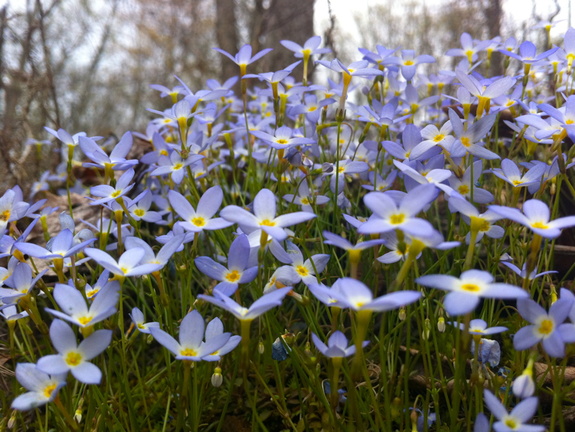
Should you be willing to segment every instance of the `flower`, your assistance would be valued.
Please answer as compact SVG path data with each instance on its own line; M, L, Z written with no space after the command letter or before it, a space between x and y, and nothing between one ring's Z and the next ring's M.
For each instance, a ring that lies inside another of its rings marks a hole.
M177 184L181 183L185 174L185 168L190 165L197 163L199 160L203 159L203 155L194 154L190 154L187 158L183 159L179 153L175 150L170 153L170 156L160 156L157 163L158 167L153 170L150 174L152 176L170 174L173 181Z
M64 229L50 241L46 248L30 243L18 242L13 246L23 253L36 258L45 259L63 259L74 255L86 246L94 242L96 239L92 238L77 244L74 244L74 237L72 231L68 229Z
M286 126L278 127L273 135L257 130L251 131L251 134L262 140L271 147L279 150L288 148L294 146L300 146L314 144L316 141L310 138L301 137L290 128Z
M468 330L466 329L464 323L459 323L459 328L463 331L467 330L467 332L473 335L491 335L507 331L509 328L502 326L488 327L486 322L481 319L474 319L470 321Z
M50 329L50 335L52 342L59 354L45 356L39 359L37 365L38 369L49 374L61 374L70 371L74 377L84 384L99 384L101 380L102 374L99 368L89 361L101 353L109 346L112 336L112 330L97 330L79 344L77 344L76 337L71 327L63 321L57 319L52 322Z
M563 297L552 304L548 312L532 299L522 299L517 301L517 308L521 316L532 324L520 329L515 335L513 339L514 348L519 351L527 349L541 341L545 351L552 357L563 357L565 354L565 343L559 330L560 325L563 323L569 314L573 303L571 298Z
M154 339L174 354L178 360L196 361L200 361L217 351L223 348L230 339L232 333L226 333L210 332L203 342L205 325L203 317L197 310L193 310L184 317L179 328L179 342L163 330L153 327L149 329ZM217 360L220 358L210 358L209 360Z
M480 297L504 299L519 299L528 297L528 293L519 287L504 283L493 283L494 277L487 272L478 270L467 270L461 274L460 278L449 275L427 275L419 277L416 282L421 285L450 291L444 299L444 307L449 314L454 316L468 313L474 310L479 303Z
M115 146L109 156L100 148L93 139L81 136L79 138L79 143L80 147L86 156L94 162L84 163L83 166L90 167L103 168L107 170L125 170L130 167L138 164L138 159L125 160L132 147L133 140L131 132L126 132Z
M160 265L162 269L173 255L181 246L185 236L183 234L175 235L166 242L156 255L151 246L146 242L140 238L131 236L125 239L126 252L135 249L141 249L145 251L143 258L139 261L139 266L150 264L155 265Z
M306 181L302 181L299 186L297 195L291 194L287 194L282 197L288 202L296 204L301 206L303 211L313 213L312 204L319 205L325 204L331 200L323 195L317 195L317 193L311 191L309 186Z
M242 76L246 73L247 65L248 65L256 61L272 50L271 48L265 49L252 56L252 47L248 44L244 44L237 53L233 56L229 53L219 48L212 48L216 51L226 56L240 67L240 76Z
M184 220L179 224L188 231L197 232L205 230L215 230L230 227L233 223L221 218L213 218L223 200L223 192L220 186L214 186L205 191L197 204L197 210L195 210L184 196L177 192L170 190L168 194L168 198L173 209Z
M483 338L479 338L479 344L478 361L484 364L488 362L491 367L494 367L498 365L500 361L501 353L500 345L497 341ZM471 348L471 353L475 354L476 341L472 339Z
M46 273L47 269L36 275L36 277L32 278L32 270L28 264L23 262L11 261L9 264L8 273L3 283L11 288L0 288L0 301L7 303L13 303L18 302L27 295L28 295L35 285L38 280ZM9 275L10 267L11 262L15 264L11 275Z
M85 293L87 300L94 300L98 293L101 291L103 292L109 288L119 290L119 281L115 280L108 280L110 272L108 270L104 270L98 278L96 282L93 286L87 283L84 288Z
M533 359L530 359L528 364L520 376L516 378L513 382L512 386L512 390L515 396L522 399L533 396L535 389L535 383L533 379L533 367L534 363Z
M522 212L518 209L496 205L489 206L489 209L499 214L505 218L510 219L530 229L535 233L542 237L551 239L558 237L561 233L561 229L569 227L575 226L575 216L569 216L560 218L550 221L550 211L547 205L542 201L535 199L524 201Z
M293 289L291 287L287 287L274 290L264 295L257 300L248 308L243 307L226 295L219 291L213 291L213 297L201 294L197 297L213 304L231 313L241 321L251 321L274 307L279 306L287 293Z
M514 431L533 432L543 432L546 428L543 426L538 425L524 424L532 418L536 411L538 403L537 397L531 397L526 399L521 402L509 413L494 394L485 388L484 393L484 400L491 413L499 420L492 425L496 432L510 432Z
M279 261L289 265L281 267L278 271L282 268L287 272L292 274L288 278L293 284L302 281L307 285L311 283L317 283L316 274L323 272L331 256L327 254L316 254L304 261L303 255L298 247L292 242L286 239L286 248L284 251L278 242L272 242L270 249L272 253Z
M286 40L281 40L280 42L283 46L289 50L294 52L294 56L297 58L305 58L311 56L311 55L324 54L331 52L330 48L318 48L322 40L321 36L315 36L311 37L305 41L303 46L300 45L292 41Z
M312 333L312 340L319 351L325 356L330 358L341 357L348 357L355 354L356 348L354 345L348 347L348 341L344 334L340 331L336 331L329 337L327 345L323 343L315 333ZM363 341L363 347L368 345L370 341Z
M99 293L89 307L86 302L80 291L71 286L63 284L56 284L53 293L54 299L63 312L58 311L48 308L45 310L57 317L73 323L83 328L88 327L107 318L116 312L116 307L119 297L119 285L111 285L105 290Z
M496 114L491 114L477 120L470 125L464 126L464 122L455 111L449 108L449 116L456 140L446 149L451 153L451 157L461 157L468 153L479 158L489 160L496 159L500 159L500 156L484 147L480 142L490 131L496 119Z
M121 277L134 276L139 276L155 272L161 269L166 264L148 263L142 263L147 251L140 247L134 247L125 251L120 257L118 261L114 260L109 254L99 249L93 248L86 248L84 253L100 265L114 274Z
M350 308L356 311L375 311L382 312L400 308L416 301L421 297L421 293L414 291L405 290L384 295L374 299L372 292L366 285L359 281L351 278L340 278L334 283L332 288L330 289L324 285L316 284L310 284L308 287L314 296L323 303L329 306L343 308Z
M276 203L274 193L267 189L263 189L255 196L253 204L254 215L243 208L233 205L227 206L219 213L223 218L234 223L238 223L244 232L251 232L260 228L276 240L281 241L287 239L287 234L283 228L306 221L316 217L316 214L305 212L297 212L281 215L276 217Z
M503 159L501 162L501 169L496 168L491 170L491 172L514 187L524 187L534 185L540 185L542 181L542 177L546 171L548 167L546 164L534 164L526 173L522 175L520 170L514 162L508 159Z
M248 268L250 253L250 245L247 236L244 234L237 237L232 243L229 250L227 268L210 258L205 256L199 257L194 260L196 267L203 273L220 282L213 288L230 297L237 289L240 283L248 283L254 280L257 275L258 267L254 266Z
M393 56L386 59L386 64L395 64L399 66L401 71L402 76L408 81L411 81L415 75L417 65L427 63L433 63L436 61L434 57L430 55L421 55L415 56L415 51L406 49L401 51L401 57Z
M130 316L135 327L142 333L146 334L150 334L150 328L154 327L155 328L159 328L159 322L145 322L144 315L142 311L139 308L135 307L131 310Z
M475 236L475 243L479 242L486 235L491 238L500 238L504 236L505 231L501 226L491 224L503 217L491 210L489 210L484 213L479 213L479 212L474 205L464 199L454 196L449 201L449 205L452 210L460 213L463 219L471 228L471 232L466 235L466 242L470 244L471 238L471 233L473 232Z
M8 222L16 221L25 215L30 205L27 203L18 200L16 191L9 188L0 199L0 235L4 234Z
M330 166L324 163L324 169L328 172L325 174L331 176L330 183L330 190L335 193L337 189L340 193L344 190L345 180L345 176L358 173L363 173L369 171L369 165L362 161L353 161L349 159L339 161L339 164L333 164ZM328 171L325 169L329 166L330 170Z
M431 234L433 230L432 225L426 220L414 217L437 196L437 192L436 187L430 184L425 184L414 188L406 195L403 198L399 204L392 198L387 193L371 192L364 196L364 201L366 205L374 214L369 220L365 222L358 228L358 232L362 234L376 234L399 229L408 234L416 236L423 236Z
M105 185L101 185L95 186L90 189L90 193L95 196L101 199L94 199L91 204L92 205L104 204L118 199L127 194L134 186L134 184L129 185L135 174L134 168L131 168L123 174L118 180L115 186Z
M15 375L20 384L29 391L15 398L11 406L12 409L23 411L30 410L54 400L59 392L60 388L66 384L65 379L67 374L58 374L51 376L38 369L36 364L30 363L19 363L16 367Z

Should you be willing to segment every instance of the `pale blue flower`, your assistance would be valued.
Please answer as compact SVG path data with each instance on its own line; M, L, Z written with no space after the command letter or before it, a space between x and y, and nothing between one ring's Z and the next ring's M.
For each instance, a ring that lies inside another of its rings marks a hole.
M204 342L204 333L205 325L203 317L197 310L193 310L182 319L179 330L179 342L167 333L159 328L153 327L149 329L155 340L174 354L178 360L197 361L205 360L212 361L220 359L212 353L220 350L227 344L231 337L231 333L220 333L217 331L209 332Z
M16 367L15 375L20 384L29 391L15 398L11 405L12 409L23 411L30 410L52 401L56 398L61 387L65 385L66 374L58 374L51 376L39 370L36 364L30 363L19 363Z
M119 298L119 285L112 285L97 295L89 307L81 292L74 287L64 284L56 284L53 293L54 299L58 305L62 310L62 312L47 308L46 311L60 318L73 323L81 327L89 327L111 316L116 312L116 308Z
M492 275L487 272L478 270L469 270L462 273L460 278L449 275L427 275L419 277L416 282L421 285L449 291L443 302L446 310L452 316L460 315L471 312L476 308L479 303L480 298L515 299L523 299L528 297L528 293L519 287L504 283L493 283L494 279Z
M543 202L536 199L532 199L524 202L523 207L523 213L519 209L495 205L489 206L489 209L499 214L505 218L510 219L530 229L535 233L545 238L557 238L561 233L561 229L569 227L575 226L575 216L569 216L560 218L550 221L550 208Z
M552 304L548 312L532 299L527 298L518 300L517 304L517 308L522 317L531 324L520 329L515 335L513 339L514 348L519 351L527 349L541 342L544 349L551 357L563 357L565 354L565 342L562 337L559 329L569 314L573 303L572 298L563 297Z
M319 351L325 356L329 358L342 358L352 356L356 351L356 346L354 345L348 346L348 341L345 335L341 331L336 331L331 334L328 340L327 345L321 341L319 337L314 333L312 331L312 340ZM365 341L362 343L363 347L368 345L370 341Z
M231 222L238 223L244 232L250 233L256 230L262 230L278 241L281 241L287 238L286 227L306 221L316 217L316 214L305 212L298 212L281 215L276 217L276 198L273 192L267 189L263 189L255 196L253 204L253 214L242 208L234 205L227 206L219 213L223 218Z
M79 381L86 384L99 384L101 380L102 374L99 368L89 361L101 353L109 346L112 336L112 330L97 330L85 339L78 346L75 334L70 326L63 321L57 319L52 322L50 329L50 335L52 342L59 354L45 356L39 359L37 365L38 369L44 372L52 375L65 373L70 371L75 378Z
M493 424L494 432L511 432L515 431L530 432L542 432L546 429L545 426L526 424L535 414L537 409L538 401L537 397L531 397L526 399L521 402L509 413L496 396L485 388L484 393L484 400L491 413L499 420Z

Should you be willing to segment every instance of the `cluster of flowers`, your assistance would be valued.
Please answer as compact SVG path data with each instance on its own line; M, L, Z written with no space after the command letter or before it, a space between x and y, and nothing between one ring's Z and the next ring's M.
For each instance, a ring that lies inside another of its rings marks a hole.
M92 328L115 315L123 278L153 275L165 302L172 294L161 274L178 253L192 254L197 270L215 283L195 298L228 311L242 322L242 338L225 331L218 317L206 324L197 309L190 312L181 321L178 342L156 323L146 323L139 308L132 311L134 327L150 335L182 361L218 361L240 343L250 344L246 324L282 303L286 294L301 302L309 293L328 307L351 310L356 324L354 346L349 347L345 334L335 328L325 343L316 333L310 335L318 351L336 360L352 355L361 360L372 313L401 309L420 300L425 286L449 291L440 305L452 318L477 311L481 298L516 300L520 315L531 324L516 333L513 342L518 351L542 342L543 349L554 358L564 356L566 343L575 342L575 324L564 323L568 316L575 323L575 300L566 289L548 312L532 299L531 287L544 241L558 237L562 229L575 226L575 216L560 217L542 200L552 196L549 192L574 164L562 147L565 138L575 139L575 95L571 95L572 62L575 57L575 29L568 29L562 45L538 54L532 42L476 41L464 33L461 48L447 54L464 57L455 70L426 75L418 72L419 65L436 61L432 57L377 46L375 53L362 48L363 60L346 65L338 60L316 62L341 76L341 80L322 85L308 83L308 63L313 56L326 54L317 35L302 45L283 41L302 60L274 73L248 74L246 70L269 50L253 54L248 44L235 55L220 51L239 66L239 76L222 83L208 79L207 88L194 92L182 82L172 89L156 85L152 87L172 98L173 106L165 111L149 110L156 115L144 134L126 133L109 152L98 143L101 138L46 129L62 143L64 161L57 174L47 174L33 187L33 195L62 180L72 183L71 167L79 161L79 147L89 166L102 172L102 184L89 188L91 206L101 206L103 216L88 229L78 230L71 215L61 215L61 231L50 239L46 220L56 209L26 202L18 186L5 192L0 199L0 256L7 259L7 268L0 268L0 297L3 316L10 321L30 316L41 329L35 285L52 298L61 310L45 309L54 316L49 333L56 353L17 366L16 377L29 392L14 399L13 408L23 411L54 399L68 371L83 384L99 384L103 374L91 361L111 344L113 330ZM473 268L482 239L505 239L506 230L495 223L505 218L532 231L531 245L523 270L507 262L524 280L523 287L496 281L493 272ZM516 430L535 413L537 401L522 375L513 387L525 399L509 414L490 390L485 392L485 402L498 421L495 430ZM460 274L427 274L417 277L412 289L404 289L424 249L447 250L465 247L468 252ZM358 269L362 250L380 251L382 245L389 250L376 259L387 266L402 264L386 294L360 280ZM522 71L515 73L507 66L506 75L487 79L474 70L481 51L498 51L522 64ZM340 274L325 274L331 257L328 253L309 254L306 238L319 229L322 253L328 244L347 251L349 276L337 261ZM444 201L451 218L462 221L451 241L445 241L444 228L430 223L430 207L439 208ZM95 284L80 288L77 268L84 263L103 267ZM514 132L513 139L495 140L494 128L502 111L512 112L514 120L505 123ZM53 290L43 280L46 270L39 272L26 258L47 261L60 280ZM128 159L135 137L150 142L153 149L138 160ZM46 246L26 242L36 223L43 225ZM348 95L358 87L368 96L367 104L352 103ZM467 331L490 335L485 323L473 322ZM520 153L535 158L519 165L505 157ZM143 233L145 226L162 248L156 253ZM255 78L267 84L264 88L248 89L247 81ZM244 291L256 299L249 308L241 305ZM295 81L294 72L303 61L303 82ZM548 94L547 75L555 81L556 93ZM76 333L65 321L78 327L84 338L78 345ZM68 191L86 192L79 179ZM442 93L449 84L456 88L455 96ZM511 206L486 205L507 200ZM232 90L241 79L241 95ZM33 220L20 232L24 219ZM199 256L199 251L211 251L211 256ZM513 190L504 192L504 182Z

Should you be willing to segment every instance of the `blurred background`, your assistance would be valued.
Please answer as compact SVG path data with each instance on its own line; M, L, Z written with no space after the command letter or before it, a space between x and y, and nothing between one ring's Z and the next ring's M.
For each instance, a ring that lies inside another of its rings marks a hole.
M83 130L89 135L120 136L127 130L143 130L153 115L146 108L166 109L170 106L169 98L161 99L159 92L151 89L149 84L161 84L171 88L178 84L174 75L179 77L194 91L206 88L206 80L212 78L223 81L237 73L237 66L210 48L218 46L234 55L245 42L251 44L255 52L271 46L274 50L248 70L255 73L280 70L294 61L293 53L279 45L279 40L288 39L301 44L314 34L319 34L333 53L326 58L337 57L345 63L361 59L358 46L374 51L377 43L392 48L414 49L418 53L441 57L447 49L460 47L460 34L465 31L478 39L507 38L513 36L520 40L528 39L542 47L548 44L544 31L533 27L540 22L558 22L550 37L559 39L572 22L571 0L352 0L0 0L0 171L0 196L6 187L27 182L49 167L48 148L35 155L34 146L25 145L28 139L41 140L52 138L42 128L63 128L72 134ZM433 67L452 67L452 57Z

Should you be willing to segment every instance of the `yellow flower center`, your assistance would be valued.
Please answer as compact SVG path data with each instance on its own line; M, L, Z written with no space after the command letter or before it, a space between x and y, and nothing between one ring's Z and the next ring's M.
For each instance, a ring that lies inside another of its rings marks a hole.
M567 119L565 122L565 124L573 124L574 122L575 121L571 119Z
M94 288L94 289L87 291L86 294L87 298L90 299L94 297L99 291L99 288Z
M168 154L167 150L163 149L159 151L159 155L166 156L168 156Z
M309 271L308 270L305 266L301 265L300 265L295 268L296 272L301 276L304 277L309 275Z
M235 283L236 282L241 278L241 274L236 270L232 270L234 271L229 271L223 278L229 282Z
M458 192L463 195L465 195L469 193L470 191L470 189L468 185L460 185L458 189Z
M115 190L110 196L113 198L117 198L121 193L123 191L119 190Z
M438 142L442 141L445 137L445 135L443 134L439 134L434 137L433 141L437 143Z
M533 228L544 229L548 229L548 225L542 222L542 221L538 221L531 224L532 229Z
M78 318L78 322L83 325L85 325L92 321L92 317L86 316Z
M514 184L512 185L517 186L523 184L523 181L519 180L515 180L511 182Z
M414 64L413 60L406 60L405 62L404 60L404 65L406 66L410 66Z
M288 144L288 140L281 138L283 139L278 139L276 142L279 144L283 145L287 145Z
M461 284L461 289L465 291L472 292L477 292L481 290L481 288L476 284L471 283Z
M66 354L65 359L66 364L73 367L78 366L82 361L82 354L76 351L71 351Z
M510 429L515 430L519 425L515 419L511 417L508 417L504 419L504 422L505 426L509 427Z
M304 197L300 199L301 204L308 205L310 204L310 202L308 198L306 197Z
M202 227L206 225L206 223L205 218L204 218L200 216L197 216L191 220L191 223L196 226L198 227Z
M471 145L471 142L469 138L467 137L462 137L460 140L463 146L468 147Z
M48 399L50 399L51 396L54 391L57 387L57 384L53 383L51 383L44 388L42 392L44 396Z
M145 215L145 210L139 208L135 210L134 213L136 216L141 217Z
M485 232L490 231L488 230L492 227L491 226L490 222L484 219L482 219L479 224L478 231Z
M538 329L539 333L543 335L547 336L552 333L554 328L554 324L553 320L549 319L543 319L540 323Z
M318 109L317 108L316 106L312 106L308 108L308 112L312 112Z
M183 164L181 163L177 163L173 165L173 169L174 171L179 170L183 168Z
M5 210L4 212L0 213L0 221L5 222L7 222L10 217L11 213L9 210Z
M405 215L403 214L393 214L395 215L391 215L389 220L391 224L396 225L398 225L404 222L405 220Z
M266 219L260 222L260 226L268 226L272 227L276 225L277 224L273 221L268 220L270 219Z
M194 350L190 348L188 348L180 350L180 354L181 356L190 357L195 357L197 354L198 353Z

